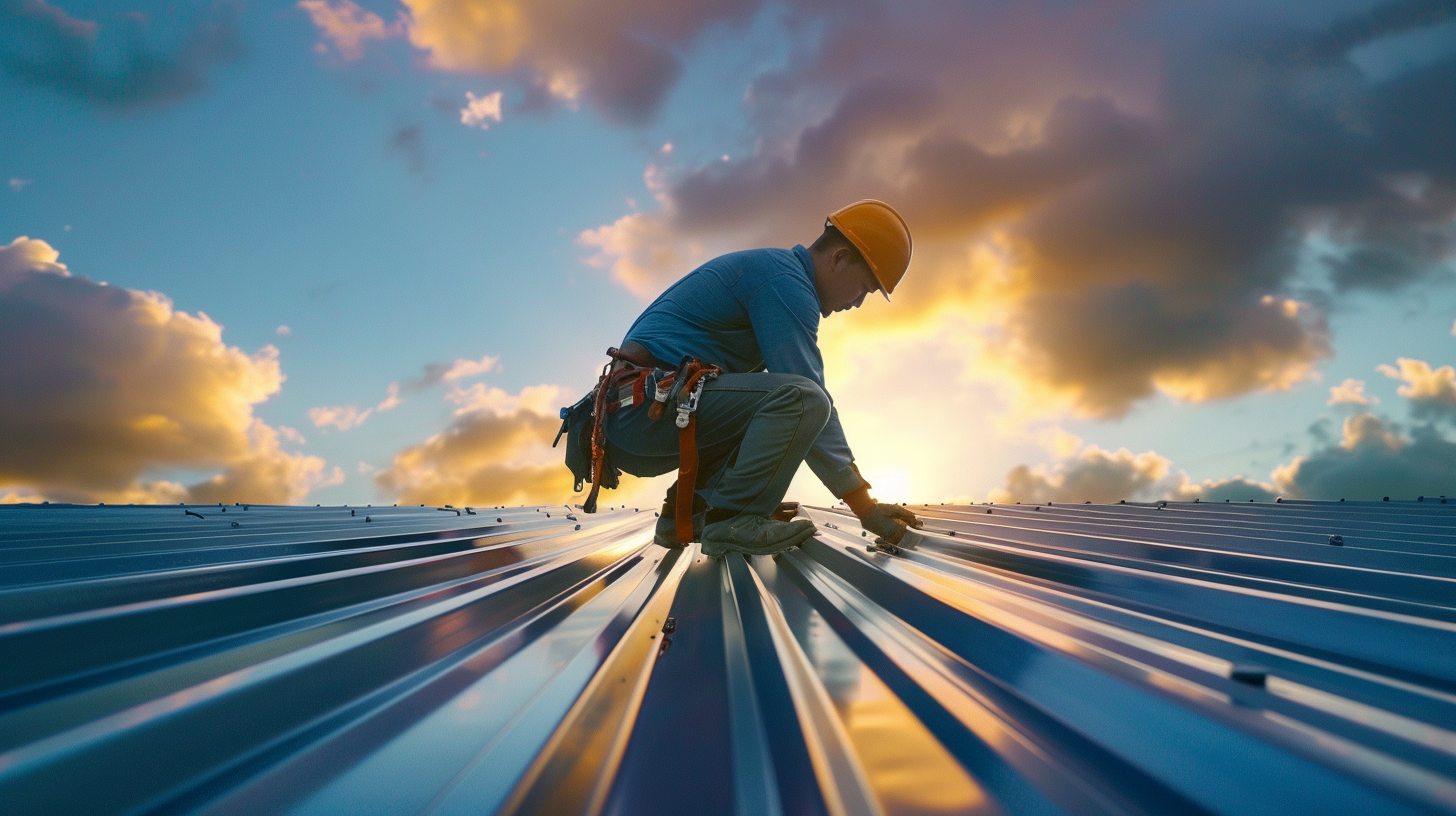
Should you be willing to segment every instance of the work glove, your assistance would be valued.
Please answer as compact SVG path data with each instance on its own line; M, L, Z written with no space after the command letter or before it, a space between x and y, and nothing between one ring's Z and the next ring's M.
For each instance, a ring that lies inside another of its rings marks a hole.
M863 487L844 497L846 503L859 519L862 527L868 532L875 534L881 540L892 545L900 543L907 528L921 528L924 524L912 512L900 505L874 502L869 496L867 487Z
M867 531L877 536L885 542L891 544L898 544L903 537L907 528L919 528L924 525L911 511L899 505L882 503L874 503L863 515L859 515L861 526Z

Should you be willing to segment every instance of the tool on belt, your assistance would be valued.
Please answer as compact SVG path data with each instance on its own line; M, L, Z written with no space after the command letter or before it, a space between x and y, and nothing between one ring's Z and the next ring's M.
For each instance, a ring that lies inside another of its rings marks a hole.
M645 377L654 367L640 365L616 348L609 348L607 352L611 360L605 365L595 388L575 405L561 409L562 424L552 447L558 444L563 434L570 434L567 447L567 464L576 479L574 490L579 492L588 477L592 484L591 490L581 509L587 513L596 513L598 493L603 485L612 490L618 485L619 470L607 463L604 427L606 415L645 402Z
M580 491L589 477L593 486L581 509L588 513L596 513L598 492L602 486L616 488L618 471L607 463L604 426L607 414L644 403L647 375L658 366L650 357L610 347L607 352L611 360L605 367L594 390L573 406L561 409L562 426L552 447L558 444L563 434L571 434L567 451L567 463L576 477L575 491ZM679 543L689 543L692 538L692 505L699 461L695 436L696 426L695 417L705 384L722 372L717 366L707 365L686 355L676 370L665 375L657 382L647 417L653 421L660 420L670 402L674 402L676 415L675 423L679 429L680 462L675 510L676 536ZM585 457L574 456L575 449L590 450L590 458L585 461L574 461Z
M674 516L677 543L686 544L692 540L692 507L699 462L695 436L696 427L695 414L698 408L704 386L722 371L716 366L704 364L690 356L685 356L676 371L659 380L655 389L654 400L648 409L649 420L657 421L662 417L669 401L676 401L676 425L679 429L679 443L680 465L678 475Z

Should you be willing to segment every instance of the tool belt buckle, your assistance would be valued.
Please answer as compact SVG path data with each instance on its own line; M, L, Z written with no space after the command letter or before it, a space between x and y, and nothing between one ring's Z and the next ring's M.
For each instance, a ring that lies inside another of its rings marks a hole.
M699 377L692 390L685 400L680 398L677 407L676 425L679 429L688 427L691 414L697 410L703 389L707 381L716 377L716 373L706 372Z

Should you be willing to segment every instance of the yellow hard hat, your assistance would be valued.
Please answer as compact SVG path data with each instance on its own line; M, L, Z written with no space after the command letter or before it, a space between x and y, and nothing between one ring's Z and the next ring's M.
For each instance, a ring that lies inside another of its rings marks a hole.
M912 243L909 230L904 220L894 208L879 200L865 199L846 206L830 214L827 219L860 251L881 286L886 300L904 275L912 256Z

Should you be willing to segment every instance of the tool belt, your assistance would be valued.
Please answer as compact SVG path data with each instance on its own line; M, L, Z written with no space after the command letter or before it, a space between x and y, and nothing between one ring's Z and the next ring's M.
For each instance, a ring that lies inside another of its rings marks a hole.
M607 414L646 402L645 385L652 370L668 370L637 343L624 343L624 349L608 348L609 359L593 391L572 406L561 409L562 424L553 447L567 434L566 463L576 477L575 490L579 492L588 478L593 486L581 509L588 513L596 512L600 487L616 489L621 471L607 461L604 426ZM676 536L679 543L687 544L692 538L692 504L699 461L695 437L696 425L695 416L705 384L719 375L720 369L685 355L677 369L658 378L648 413L649 420L657 421L665 414L669 401L675 406L675 423L679 429L680 462L675 510Z

